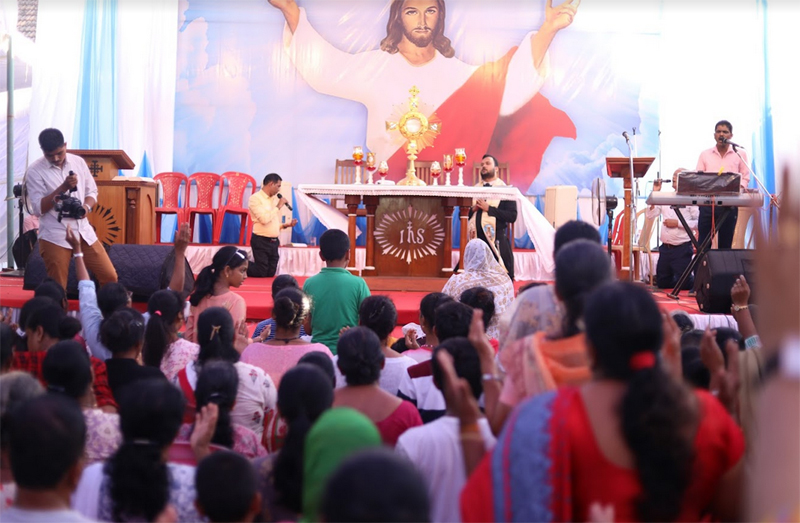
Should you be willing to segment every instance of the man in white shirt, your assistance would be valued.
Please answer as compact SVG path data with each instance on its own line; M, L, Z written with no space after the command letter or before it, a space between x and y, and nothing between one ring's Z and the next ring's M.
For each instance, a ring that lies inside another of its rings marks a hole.
M41 522L80 523L90 521L71 509L71 497L77 486L82 474L86 427L83 415L77 403L73 400L57 394L48 394L33 398L20 405L10 413L9 430L10 463L17 489L13 505L2 513L2 522Z
M674 288L680 277L691 262L694 253L691 241L686 231L678 218L675 210L666 205L651 206L645 212L646 218L657 218L660 214L663 218L661 234L661 242L656 270L656 284L658 288ZM699 215L699 209L695 205L682 208L681 213L692 230L697 230ZM677 191L678 174L686 169L680 168L674 172L672 182L673 188ZM691 274L684 284L682 290L693 289L693 278ZM661 191L661 180L656 180L654 184L654 191Z
M461 491L466 481L466 475L460 438L461 432L460 421L449 410L452 400L445 395L445 402L449 406L445 416L427 424L409 429L401 435L395 447L396 452L409 458L426 480L431 502L431 522L461 522L459 499ZM435 355L439 350L445 350L451 354L457 375L467 381L476 400L482 395L482 378L480 362L477 351L466 338L458 337L446 340L438 346L431 361L433 368L433 379L437 389L442 390L442 373ZM478 421L478 427L487 450L494 446L495 440L488 422L484 417Z
M67 145L61 132L53 128L43 130L39 136L39 143L44 155L29 166L25 181L32 214L40 218L39 237L39 247L48 275L66 288L70 260L74 252L66 240L66 228L68 224L80 238L83 256L87 268L94 273L101 285L117 281L117 274L102 244L98 239L92 226L85 217L97 203L97 187L85 161L80 157L67 152ZM70 205L64 197L75 197L79 203L72 218L65 213L62 218L57 208Z

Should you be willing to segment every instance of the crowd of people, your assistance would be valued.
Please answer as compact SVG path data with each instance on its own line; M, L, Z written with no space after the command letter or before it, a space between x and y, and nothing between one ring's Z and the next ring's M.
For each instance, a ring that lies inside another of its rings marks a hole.
M70 315L63 284L47 279L18 313L1 322L0 517L3 521L559 521L796 520L800 515L799 292L786 293L786 282L800 274L799 238L781 234L759 245L758 301L743 276L731 288L737 329L697 330L688 315L663 312L646 286L618 281L595 228L576 220L559 227L555 240L555 282L524 286L515 297L513 282L482 239L466 245L463 272L420 301L419 326L395 338L398 315L391 298L372 294L363 279L348 272L349 237L334 229L320 237L320 253L327 266L302 286L288 274L274 278L272 315L249 332L244 301L236 292L248 274L247 254L235 247L222 247L198 276L192 294L184 296L182 275L150 297L145 315L136 310L124 285L110 280L97 290L80 254L87 244L67 226L64 243L72 248L79 285L79 312ZM791 202L781 210L781 230L799 230L800 214ZM181 263L189 232L183 227L176 240L176 267Z

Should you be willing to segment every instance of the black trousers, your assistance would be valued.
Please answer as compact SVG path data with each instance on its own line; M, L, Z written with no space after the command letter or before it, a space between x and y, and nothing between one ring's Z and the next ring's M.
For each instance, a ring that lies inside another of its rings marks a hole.
M511 280L514 281L515 278L514 273L514 259L512 246L507 234L507 230L503 229L502 233L499 233L498 244L499 242L499 252Z
M677 245L661 244L659 248L659 257L656 268L656 284L658 288L674 288L678 280L685 270L690 264L693 256L693 250L691 242L687 242ZM682 287L682 290L687 290L692 288L694 279L691 274Z
M254 262L248 266L247 275L250 277L273 277L276 272L279 259L279 242L278 238L269 238L252 234L250 242L252 249L254 258Z
M732 208L728 217L720 229L718 235L718 249L729 249L731 248L738 215L738 208ZM699 210L698 229L698 243L700 246L712 231L712 208L709 206L700 206ZM713 213L713 218L715 222L719 221L726 209L721 207L716 207Z

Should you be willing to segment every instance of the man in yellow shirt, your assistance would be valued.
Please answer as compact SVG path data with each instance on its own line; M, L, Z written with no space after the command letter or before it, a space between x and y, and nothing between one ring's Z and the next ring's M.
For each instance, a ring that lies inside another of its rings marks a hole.
M251 196L248 204L250 217L253 223L253 230L250 243L253 251L254 263L250 264L247 271L248 277L273 277L276 273L279 257L279 234L282 229L292 227L298 222L294 219L288 223L282 223L280 209L289 202L279 194L282 179L277 173L270 173L264 178L261 190Z

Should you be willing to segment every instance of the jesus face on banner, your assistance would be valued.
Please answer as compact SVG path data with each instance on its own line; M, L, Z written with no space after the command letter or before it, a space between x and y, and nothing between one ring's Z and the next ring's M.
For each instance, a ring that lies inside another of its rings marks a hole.
M432 44L443 55L449 58L454 55L450 40L444 36L443 31L445 19L444 1L416 0L397 0L392 3L387 28L387 35L381 43L381 49L390 53L398 52L397 46L403 37L419 48L426 48Z

